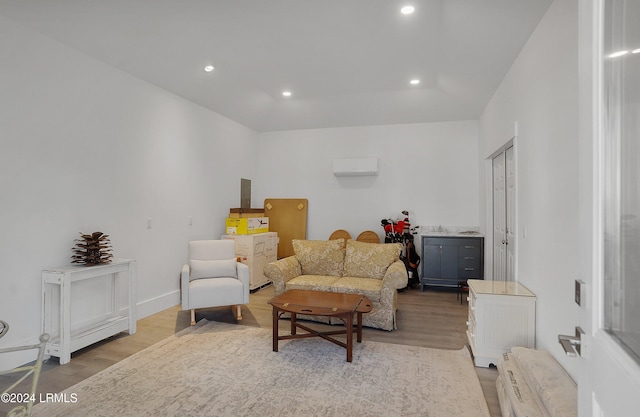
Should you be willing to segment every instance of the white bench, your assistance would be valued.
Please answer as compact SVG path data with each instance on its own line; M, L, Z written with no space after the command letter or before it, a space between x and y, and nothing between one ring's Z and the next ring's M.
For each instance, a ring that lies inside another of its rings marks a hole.
M499 400L503 417L578 417L577 394L577 386L568 374L549 352L519 347L514 347L498 361L498 369L499 375L496 383Z

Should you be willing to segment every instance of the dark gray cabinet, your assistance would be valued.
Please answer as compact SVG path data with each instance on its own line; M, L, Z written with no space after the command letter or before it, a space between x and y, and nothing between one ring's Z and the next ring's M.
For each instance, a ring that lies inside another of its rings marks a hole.
M429 285L434 286L457 287L458 282L470 279L483 279L484 237L448 236L444 237L424 235L422 239L422 266L421 289Z

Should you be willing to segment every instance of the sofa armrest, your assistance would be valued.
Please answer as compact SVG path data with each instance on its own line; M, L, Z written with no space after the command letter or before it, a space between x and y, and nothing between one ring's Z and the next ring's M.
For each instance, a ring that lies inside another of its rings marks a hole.
M275 290L275 294L276 296L284 293L286 282L302 274L301 266L296 257L294 256L290 256L265 265L264 270L264 275L273 283Z
M190 309L189 304L189 291L188 291L190 272L190 268L189 264L184 264L182 268L181 275L181 292L182 310L186 310Z
M383 278L383 288L389 288L395 290L405 288L408 284L408 274L404 262L400 260L397 260L389 266Z

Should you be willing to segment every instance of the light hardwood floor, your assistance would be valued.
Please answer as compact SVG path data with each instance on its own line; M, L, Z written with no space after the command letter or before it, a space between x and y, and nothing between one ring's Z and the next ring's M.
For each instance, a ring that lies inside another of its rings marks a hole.
M364 328L363 339L390 343L444 349L460 349L466 345L466 336L467 304L456 299L456 293L442 290L427 290L423 292L416 288L399 293L398 330L391 332L376 329ZM138 329L135 335L118 335L74 353L70 363L60 366L57 358L51 358L43 367L38 392L51 393L59 392L125 358L189 326L189 312L180 310L179 305L138 321ZM273 287L268 286L250 295L250 305L243 306L243 320L239 323L244 325L271 328L271 308L266 302L274 296ZM492 417L501 417L495 385L497 374L495 369L476 368ZM196 318L233 323L237 323L230 308L224 307L197 311ZM5 404L0 404L0 415L4 415L8 409ZM0 388L8 381L0 378ZM324 325L314 323L315 327L322 328Z

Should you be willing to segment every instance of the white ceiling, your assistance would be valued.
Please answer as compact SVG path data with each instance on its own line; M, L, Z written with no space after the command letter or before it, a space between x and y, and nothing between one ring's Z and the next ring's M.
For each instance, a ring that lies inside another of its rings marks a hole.
M258 131L446 121L477 119L552 0L140 0L0 0L0 14L69 46ZM405 4L415 5L415 14L405 16L398 11ZM207 74L203 69L206 64L213 64L216 70ZM422 80L418 87L408 84L413 77ZM292 96L288 98L282 96L282 90L291 90Z

